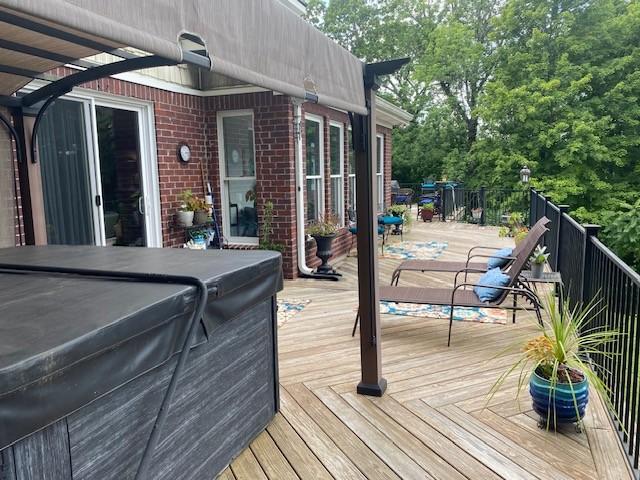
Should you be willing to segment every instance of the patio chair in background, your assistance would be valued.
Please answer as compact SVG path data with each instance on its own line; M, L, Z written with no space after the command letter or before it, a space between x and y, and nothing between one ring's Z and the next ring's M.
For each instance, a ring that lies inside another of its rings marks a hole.
M534 236L529 236L522 241L523 246L506 273L508 280L505 286L466 282L458 283L459 274L478 273L485 273L485 270L466 268L460 269L456 274L452 288L432 288L396 286L383 286L379 288L380 301L400 303L426 304L450 307L448 338L448 346L450 346L452 328L455 308L460 307L494 308L512 310L514 324L516 311L526 309L526 307L518 306L517 297L521 296L531 304L536 314L539 324L543 324L541 312L542 306L536 294L520 276L539 240ZM493 301L482 301L475 292L475 287L490 288L501 292ZM354 336L359 320L359 312L357 313L352 335ZM513 303L506 302L510 295Z
M415 259L403 261L394 271L391 278L391 285L398 285L400 276L403 271L432 272L445 272L456 273L464 269L472 269L481 272L486 271L489 267L488 263L491 258L501 259L505 261L501 267L503 270L510 266L513 262L524 250L528 250L532 244L534 249L547 231L547 226L550 221L547 217L542 217L530 230L527 235L513 250L510 255L500 255L498 252L503 249L500 247L478 246L471 248L468 252L466 261L419 260ZM489 251L493 249L493 253L475 253L479 251ZM474 261L474 259L486 259L483 261ZM465 282L467 277L465 274Z

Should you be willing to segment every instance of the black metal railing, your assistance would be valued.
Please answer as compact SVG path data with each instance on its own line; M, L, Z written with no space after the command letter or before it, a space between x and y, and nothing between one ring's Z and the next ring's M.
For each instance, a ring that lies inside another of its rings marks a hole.
M588 328L616 330L621 334L601 351L589 357L608 389L608 398L613 421L618 430L621 442L634 469L638 469L640 457L640 430L638 426L640 383L640 276L597 238L599 226L591 225L581 225L568 214L568 205L554 205L545 195L532 189L529 206L531 226L545 214L551 221L550 228L543 240L550 254L550 266L561 274L566 296L572 307L580 303L586 305L598 301L599 309Z

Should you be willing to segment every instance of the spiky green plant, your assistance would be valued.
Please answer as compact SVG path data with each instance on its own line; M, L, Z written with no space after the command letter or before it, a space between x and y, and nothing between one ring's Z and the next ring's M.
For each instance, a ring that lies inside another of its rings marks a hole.
M577 418L579 418L577 402L568 370L576 370L582 373L589 383L611 410L610 390L600 378L605 369L600 368L600 372L593 369L588 359L588 355L599 354L609 358L617 354L608 351L604 347L615 341L619 334L616 330L590 327L592 320L606 309L597 298L586 305L577 304L572 309L570 299L566 298L561 308L557 306L554 294L550 293L543 302L548 318L539 326L540 334L536 337L516 346L520 350L521 354L515 363L510 366L496 381L489 392L487 404L510 375L519 370L517 397L526 385L532 373L537 372L550 382L549 399L550 409L553 404L554 391L559 382L568 384L573 395L573 400ZM551 417L555 418L549 409L547 417L547 430ZM514 345L506 350L513 353Z

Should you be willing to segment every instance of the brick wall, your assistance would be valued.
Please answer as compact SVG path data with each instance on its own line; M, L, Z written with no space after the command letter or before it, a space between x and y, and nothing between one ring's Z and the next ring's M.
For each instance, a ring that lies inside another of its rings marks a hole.
M162 238L164 247L178 246L184 242L184 229L175 226L175 213L180 206L180 195L186 188L201 196L205 195L206 181L210 182L213 190L216 210L222 226L217 112L236 110L252 110L254 117L256 176L256 201L259 223L266 201L274 202L273 236L272 240L284 246L283 262L285 277L290 278L297 276L297 263L295 199L295 165L293 125L293 109L289 97L266 92L224 96L201 97L172 92L113 79L107 78L91 82L81 87L121 96L153 102L160 193ZM316 104L305 104L303 113L310 113L323 117L324 145L324 174L325 212L331 206L329 127L331 121L342 123L344 131L344 217L347 222L349 188L348 177L348 115ZM378 132L385 135L385 203L389 205L390 197L389 183L391 178L391 130L378 126ZM334 243L335 256L345 255L351 243L351 234L343 227ZM186 164L178 160L176 149L181 142L189 143L193 158ZM310 268L320 263L315 256L315 241L306 244L306 255ZM61 76L71 73L71 69L61 68L53 72ZM17 228L16 244L21 240ZM303 125L303 147L305 141Z
M295 180L293 118L293 108L288 97L266 92L226 96L207 97L206 118L208 137L208 148L211 153L211 174L215 195L217 212L221 212L221 194L220 187L218 131L217 119L219 111L252 110L254 119L256 174L256 203L260 225L265 203L270 200L274 205L273 232L271 240L284 245L283 266L285 277L292 278L297 275L297 264L295 200Z

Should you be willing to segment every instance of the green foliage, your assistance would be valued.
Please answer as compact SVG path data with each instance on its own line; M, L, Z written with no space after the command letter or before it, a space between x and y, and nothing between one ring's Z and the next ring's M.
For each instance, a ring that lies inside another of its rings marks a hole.
M410 55L413 61L398 74L387 77L379 93L415 115L414 123L406 129L393 132L393 177L404 183L418 183L425 177L456 179L472 187L517 188L520 168L525 164L532 169L532 185L542 190L556 203L570 204L574 217L583 222L605 224L605 239L624 258L637 265L639 235L625 205L635 203L640 191L640 0L445 0L433 3L422 0L329 0L310 0L308 13L313 23L365 61L375 61ZM622 219L614 226L609 226L620 214Z
M335 235L339 228L339 219L334 215L330 214L322 216L317 220L309 224L306 229L306 234L313 236L328 236Z
M515 363L500 376L490 390L488 400L492 398L512 373L519 372L517 395L526 385L532 372L537 372L550 382L550 396L559 383L569 384L573 391L572 380L568 370L578 371L584 375L592 388L596 390L604 401L610 406L609 388L602 381L597 371L592 369L587 359L587 355L598 353L609 358L613 357L606 347L619 338L618 331L599 328L590 328L595 317L604 309L596 301L584 306L578 304L572 310L568 298L560 309L556 304L555 295L549 293L543 305L548 318L540 328L539 336L527 341L524 346L518 345L507 348L511 353L521 352ZM576 399L574 394L575 413L579 417ZM548 415L546 419L556 418L552 415Z
M270 250L277 251L281 253L284 251L284 245L272 241L271 237L273 234L273 216L274 206L271 200L265 202L260 228L259 249L264 250Z
M387 214L403 218L403 226L406 231L409 231L413 223L413 218L411 210L409 206L402 204L395 204L387 208Z
M547 247L538 245L535 249L530 259L531 262L535 264L541 265L545 264L550 254L547 251Z
M206 205L203 200L200 199L189 189L183 191L180 195L180 199L182 203L180 210L183 211L196 211L203 210L206 208L201 208L204 203L205 207Z
M619 212L611 213L602 237L607 246L611 248L626 262L640 272L640 199L633 204L621 203Z

